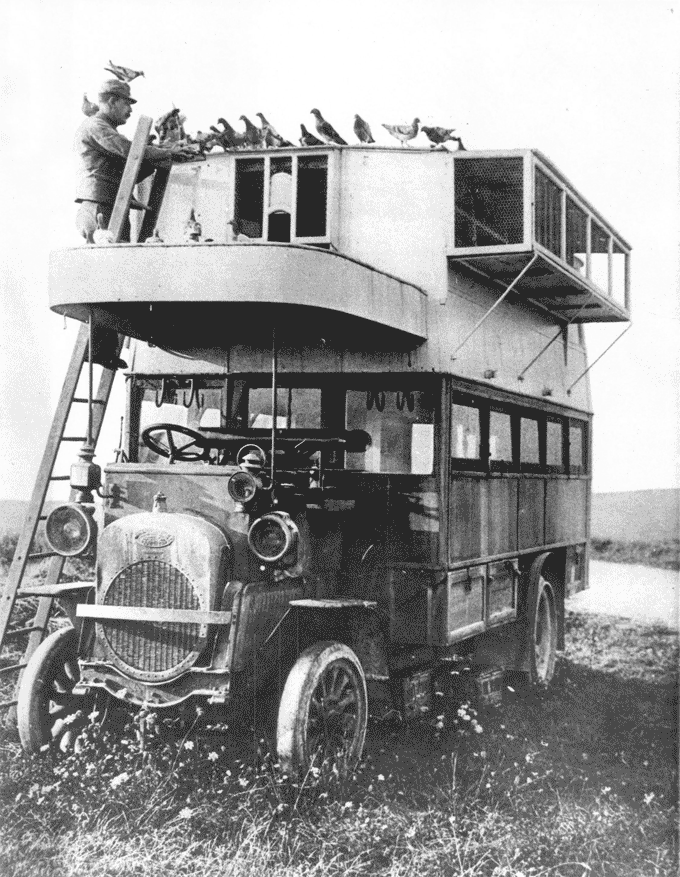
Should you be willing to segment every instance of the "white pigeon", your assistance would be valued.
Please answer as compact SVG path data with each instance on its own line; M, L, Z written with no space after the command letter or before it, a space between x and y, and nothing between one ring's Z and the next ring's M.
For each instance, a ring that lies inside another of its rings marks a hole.
M407 145L407 141L408 141L416 137L418 133L420 120L416 117L411 125L391 125L383 123L383 127L394 137L400 141L402 146Z
M103 214L99 213L97 216L97 228L93 233L93 242L98 245L113 244L114 240L113 232L108 230L104 225L103 218Z

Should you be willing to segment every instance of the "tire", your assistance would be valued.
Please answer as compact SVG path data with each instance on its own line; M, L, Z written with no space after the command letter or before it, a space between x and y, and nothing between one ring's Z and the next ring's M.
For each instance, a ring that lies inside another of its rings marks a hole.
M555 673L556 661L558 624L555 593L550 583L541 575L539 579L536 597L529 622L529 630L531 638L530 659L530 668L531 681L534 685L545 686L551 682Z
M365 678L360 662L352 650L341 642L322 641L311 646L301 654L288 675L279 706L277 726L277 750L282 771L294 780L305 774L313 767L332 766L344 775L355 768L361 756L365 739L368 713L368 702Z
M22 747L28 754L37 754L45 745L63 751L70 749L86 720L83 714L88 698L73 695L72 691L80 676L77 657L78 635L74 628L68 627L56 631L46 638L30 658L22 678L17 699L17 726ZM77 719L66 721L72 715L77 715Z

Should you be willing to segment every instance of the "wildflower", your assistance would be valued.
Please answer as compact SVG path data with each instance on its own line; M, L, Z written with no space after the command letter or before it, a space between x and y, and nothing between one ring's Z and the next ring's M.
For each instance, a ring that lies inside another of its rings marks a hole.
M111 779L110 784L111 788L115 789L129 780L129 775L126 771Z
M92 712L88 714L88 718L90 722L90 723L94 723L100 714L96 709L92 709L94 710Z
M211 753L208 753L207 757L210 761L215 762L219 757L217 752L213 751L209 752Z
M655 792L651 792L645 795L644 796L644 804L649 805L654 798L655 796Z
M354 806L352 801L347 801L344 805L344 809L348 809L349 810L353 809L353 805Z
M385 780L385 778L383 774L378 774L377 779L380 782L384 782Z
M194 748L194 742L190 740L188 740L184 742L184 748L188 750L193 750Z
M437 719L435 724L435 728L438 730L442 730L444 727L444 717L442 714L441 716L437 716Z
M239 777L238 781L239 785L243 788L247 787L248 783L247 779L243 777Z
M187 807L184 807L179 813L179 818L184 819L189 819L192 815L193 812L191 808Z

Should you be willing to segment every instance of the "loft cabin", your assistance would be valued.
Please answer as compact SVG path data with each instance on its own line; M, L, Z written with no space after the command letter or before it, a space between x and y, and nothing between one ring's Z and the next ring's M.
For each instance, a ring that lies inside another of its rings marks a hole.
M215 351L231 350L230 368L253 369L252 358L240 366L235 351L269 350L274 325L283 348L322 350L336 358L330 368L437 371L531 395L544 395L589 408L586 390L568 401L569 387L587 364L580 323L629 321L629 245L549 161L536 150L477 152L355 146L256 150L208 154L204 160L173 166L154 219L133 223L133 239L146 240L155 226L163 242L78 247L51 254L50 301L54 311L85 321L89 318L169 351L192 350L197 359L225 362ZM393 353L393 363L364 356L343 358L343 351ZM187 222L192 215L200 225L200 240L187 241ZM543 353L545 342L561 328L564 340ZM536 355L542 357L541 368L524 373Z

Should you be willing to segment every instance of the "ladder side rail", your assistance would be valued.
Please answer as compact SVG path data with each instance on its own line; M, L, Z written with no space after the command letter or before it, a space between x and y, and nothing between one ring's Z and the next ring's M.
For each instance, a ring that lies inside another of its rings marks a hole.
M139 120L137 128L129 151L109 224L109 230L112 234L114 243L119 243L129 209L134 187L142 164L152 123L151 117L142 115Z
M156 227L158 220L170 174L171 168L158 168L155 172L154 178L148 202L149 209L145 214L142 222L138 240L143 243L148 237L152 236L153 232Z
M28 634L27 644L22 661L27 662L41 643L53 607L54 597L40 597L37 610L32 621L36 629ZM103 404L95 406L93 413L92 426L92 433L93 447L97 445L116 372L105 368L100 377L96 398L102 400ZM44 584L57 584L60 580L66 558L59 554L50 559ZM120 335L116 355L120 355L125 339ZM76 496L76 491L70 490L69 501L73 501ZM21 680L21 674L17 682L17 688Z
M87 347L89 334L87 325L83 324L80 328L66 375L32 493L22 530L19 537L0 603L0 650L2 646L17 592L23 578L31 547L37 528L59 449L70 411L72 398L75 394Z

